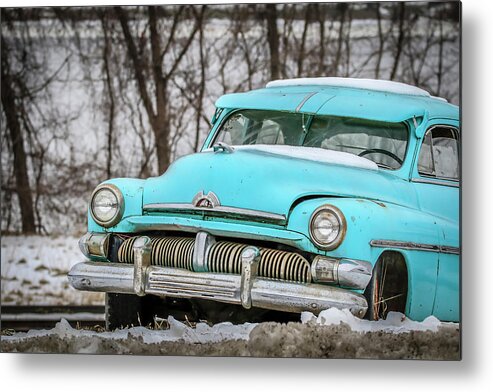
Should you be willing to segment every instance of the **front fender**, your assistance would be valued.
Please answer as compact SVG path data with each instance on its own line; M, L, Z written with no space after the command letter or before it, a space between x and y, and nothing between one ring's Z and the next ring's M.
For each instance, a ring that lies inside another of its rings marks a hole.
M145 180L129 178L116 178L104 182L101 184L112 184L118 187L123 194L124 202L124 212L120 223L110 228L105 228L97 224L92 217L90 211L89 200L88 207L88 231L93 232L104 232L108 231L115 232L125 232L125 228L121 227L124 223L125 218L132 216L138 216L142 215L142 198Z
M289 217L288 229L309 236L308 228L311 215L316 209L324 204L332 204L341 210L345 216L347 224L347 231L344 239L339 247L330 251L321 251L318 253L330 256L352 258L370 261L374 264L381 253L381 249L372 248L369 243L373 240L380 239L431 244L438 244L438 236L437 219L431 215L415 209L368 199L328 197L306 200L296 205L292 210Z

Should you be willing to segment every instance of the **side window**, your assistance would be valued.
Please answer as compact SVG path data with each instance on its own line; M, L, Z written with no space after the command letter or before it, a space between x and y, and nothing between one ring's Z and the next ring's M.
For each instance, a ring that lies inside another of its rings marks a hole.
M459 179L458 133L455 129L446 127L434 127L426 132L419 155L418 164L418 171L421 175L447 179Z

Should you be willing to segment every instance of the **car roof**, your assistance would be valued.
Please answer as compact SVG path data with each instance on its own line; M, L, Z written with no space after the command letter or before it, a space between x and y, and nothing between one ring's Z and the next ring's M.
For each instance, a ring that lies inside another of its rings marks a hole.
M220 97L215 104L219 108L231 108L277 110L313 114L360 118L378 121L395 122L400 122L416 117L424 116L427 110L429 119L436 118L443 118L455 120L459 119L459 107L451 104L441 98L433 97L424 90L406 84L380 80L341 78L306 78L304 79L293 79L271 82L264 88L241 93L229 94Z

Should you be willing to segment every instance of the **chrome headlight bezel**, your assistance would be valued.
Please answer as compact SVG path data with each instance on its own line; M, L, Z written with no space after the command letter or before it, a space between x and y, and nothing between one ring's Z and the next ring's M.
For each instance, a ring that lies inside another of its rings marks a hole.
M329 204L325 204L317 208L312 214L310 218L309 225L309 234L312 241L316 247L322 250L332 250L337 248L342 242L345 236L347 227L346 220L341 210L334 206ZM322 212L327 212L335 216L339 224L339 231L335 239L330 242L326 243L321 242L313 233L313 227L315 218Z
M112 184L101 184L92 192L89 205L90 214L93 219L98 225L108 228L113 226L117 224L121 219L123 215L124 211L124 200L123 195L119 188ZM112 218L108 220L102 220L97 217L93 210L93 205L94 199L97 193L102 190L107 190L111 192L115 196L118 205L116 214Z

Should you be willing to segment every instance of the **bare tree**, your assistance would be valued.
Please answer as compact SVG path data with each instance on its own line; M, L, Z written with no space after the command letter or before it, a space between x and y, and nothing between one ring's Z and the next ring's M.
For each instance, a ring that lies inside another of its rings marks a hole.
M452 100L458 100L458 60L459 56L458 7L452 3L424 5L418 4L380 3L372 5L316 4L190 6L97 8L46 8L18 10L2 9L2 110L0 114L2 122L2 229L44 232L64 230L63 221L85 225L84 209L90 192L99 181L112 176L148 177L164 170L175 157L199 150L202 139L210 127L209 119L216 99L223 94L262 87L268 80L287 77L322 76L391 77L395 80L414 84ZM76 98L64 107L58 107L74 90ZM76 120L83 111L83 120ZM364 20L364 29L358 28Z
M3 36L2 35L1 46L1 100L6 119L6 124L9 131L11 145L14 158L13 165L16 183L15 191L18 197L22 222L22 233L34 233L36 230L33 204L33 200L28 171L27 157L25 149L25 142L20 118L26 115L26 111L23 105L22 97L19 91L19 86L22 90L26 89L21 80L12 70L9 61L9 48Z
M180 18L186 8L182 6L175 11L171 28L164 46L162 40L163 34L159 31L157 11L156 6L148 6L147 11L147 24L149 28L149 36L150 54L137 46L138 33L131 31L127 10L116 6L116 11L122 29L127 50L130 58L138 88L149 122L154 134L158 163L158 171L162 173L166 170L171 161L170 130L170 105L168 101L170 80L176 71L196 34L200 25L197 13L193 6L188 7L196 18L191 32L173 59L169 59L171 65L165 71L163 62L165 58L171 57L170 50L178 45L175 35ZM146 71L150 70L152 83L148 83Z

